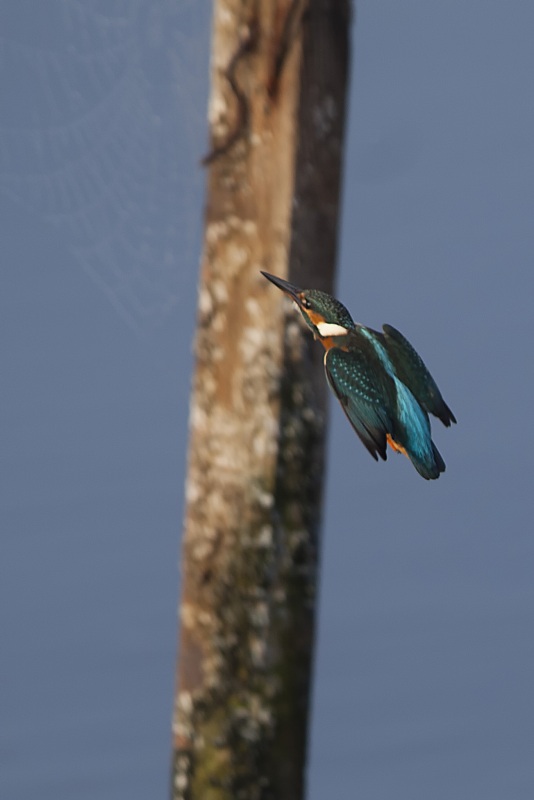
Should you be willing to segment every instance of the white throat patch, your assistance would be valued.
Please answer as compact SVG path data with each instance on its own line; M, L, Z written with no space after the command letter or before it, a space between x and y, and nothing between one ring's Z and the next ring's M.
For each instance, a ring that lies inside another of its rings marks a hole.
M349 333L348 329L347 329L340 325L334 323L320 322L316 327L321 337L327 338L325 337L340 336L345 335Z

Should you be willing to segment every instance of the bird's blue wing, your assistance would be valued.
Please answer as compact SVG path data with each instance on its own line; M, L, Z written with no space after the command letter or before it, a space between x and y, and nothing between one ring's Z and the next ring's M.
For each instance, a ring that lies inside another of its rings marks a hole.
M394 406L394 386L392 380L364 349L353 349L347 351L334 347L325 353L325 370L329 384L340 402L349 420L363 443L373 457L377 460L379 456L386 461L387 434L393 434L393 425L392 410Z
M396 375L406 385L423 408L428 412L439 418L446 427L450 426L451 422L456 423L456 418L444 400L438 387L420 356L406 338L394 327L386 324L383 328L384 333L381 338L394 367Z

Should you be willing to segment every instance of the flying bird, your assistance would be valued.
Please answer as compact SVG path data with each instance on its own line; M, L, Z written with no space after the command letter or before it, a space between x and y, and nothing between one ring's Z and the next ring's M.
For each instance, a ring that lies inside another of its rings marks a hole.
M410 459L418 473L425 479L437 479L445 469L445 463L431 437L429 414L435 415L447 427L456 422L456 418L444 400L438 387L420 356L406 338L392 326L383 324L383 333L354 322L348 310L336 299L323 291L311 289L303 290L276 276L262 271L264 276L293 300L316 338L325 348L324 362L327 380L358 436L375 460L387 458L387 444Z

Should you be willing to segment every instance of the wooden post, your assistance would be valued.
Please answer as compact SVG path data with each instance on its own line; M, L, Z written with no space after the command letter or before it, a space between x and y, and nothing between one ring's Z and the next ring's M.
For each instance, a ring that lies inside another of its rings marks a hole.
M208 187L196 343L196 364L190 414L190 440L182 562L183 582L180 645L175 708L172 795L175 800L302 800L303 794L317 583L326 410L326 390L321 353L278 292L258 272L263 268L304 287L331 289L335 264L348 64L349 0L215 0L210 108L212 151L207 155Z

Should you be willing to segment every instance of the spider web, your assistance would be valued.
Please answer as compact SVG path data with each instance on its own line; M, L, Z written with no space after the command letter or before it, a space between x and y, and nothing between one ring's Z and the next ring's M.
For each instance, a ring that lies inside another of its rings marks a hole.
M0 11L0 93L4 101L0 131L0 188L17 202L29 207L59 229L78 262L134 330L143 334L163 320L178 303L186 272L196 271L200 233L200 194L204 175L198 165L206 139L205 122L211 4L190 0L49 0L44 4L31 0L3 0Z

